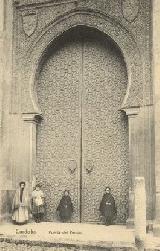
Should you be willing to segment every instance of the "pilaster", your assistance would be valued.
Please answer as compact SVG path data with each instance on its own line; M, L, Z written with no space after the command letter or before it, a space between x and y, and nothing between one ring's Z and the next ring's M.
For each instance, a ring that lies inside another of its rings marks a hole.
M134 202L135 204L134 195L134 189L135 171L137 166L137 162L138 154L137 155L138 147L137 126L137 118L139 111L139 107L134 107L130 108L124 109L125 112L128 117L129 133L129 179L130 177L129 184L129 216L127 222L127 226L128 228L133 227L134 223Z
M160 37L160 1L158 0L153 0L153 29L153 75L154 95L154 114L155 134L155 172L156 190L156 194L155 213L154 234L160 236L160 115L160 64L160 45L159 41Z
M37 123L39 123L42 118L40 115L36 114L23 114L22 116L24 123L25 131L24 138L27 150L26 152L28 156L27 159L29 160L28 165L28 181L31 183L33 179L32 172L34 169L36 165L36 131Z

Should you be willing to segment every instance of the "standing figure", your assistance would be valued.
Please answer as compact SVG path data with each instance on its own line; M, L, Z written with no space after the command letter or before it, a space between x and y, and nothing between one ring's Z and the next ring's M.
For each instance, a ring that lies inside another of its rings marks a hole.
M99 209L101 214L104 218L106 226L107 225L112 225L113 223L113 221L116 216L117 211L116 208L114 197L112 196L110 187L106 187L105 192L102 199L100 203L100 207Z
M23 181L19 183L19 187L16 191L15 195L13 199L12 208L13 213L12 216L13 223L18 224L24 224L28 222L29 218L30 203L29 194L25 186L27 185Z
M59 211L59 216L62 222L66 222L71 220L71 218L73 211L73 205L69 194L69 190L65 190L59 204L57 208L58 213Z
M43 220L45 210L44 205L45 207L45 202L44 198L45 198L43 191L40 189L40 185L37 184L35 187L35 189L32 193L32 197L31 201L32 207L32 214L34 218L35 222L39 223L40 222Z

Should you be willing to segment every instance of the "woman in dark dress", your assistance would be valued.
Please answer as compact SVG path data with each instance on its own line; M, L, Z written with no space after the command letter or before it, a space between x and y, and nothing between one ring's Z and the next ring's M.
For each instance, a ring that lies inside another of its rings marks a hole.
M110 187L106 187L105 192L102 199L100 203L100 209L99 207L100 212L103 217L105 221L105 224L108 225L112 225L117 213L114 197L112 196Z
M73 211L73 205L69 194L69 190L65 190L59 204L57 208L58 213L59 211L59 216L62 222L67 222L71 220L71 218Z

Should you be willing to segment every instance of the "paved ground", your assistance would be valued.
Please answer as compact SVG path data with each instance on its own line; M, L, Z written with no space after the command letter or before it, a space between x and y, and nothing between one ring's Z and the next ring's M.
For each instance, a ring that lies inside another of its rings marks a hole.
M8 238L14 240L25 240L39 242L39 241L53 243L89 245L93 246L110 247L133 247L135 244L135 239L134 230L128 229L124 226L112 225L114 226L107 226L101 225L70 223L66 224L62 223L54 223L45 222L41 223L30 223L26 225L20 226L15 225L11 224L6 224L0 225L0 238ZM152 233L146 235L145 246L148 249L155 249L160 250L160 238L155 238Z
M159 237L154 237L152 233L146 235L145 246L147 249L151 249L160 250L160 237L158 238Z
M69 224L59 223L46 223L30 223L26 225L20 226L10 224L0 225L0 237L2 238L6 237L15 240L21 240L40 241L54 243L58 243L77 244L97 246L108 247L133 247L135 242L134 237L134 230L129 230L124 226L116 226L118 225L110 226L99 225L87 224L79 224L73 223Z

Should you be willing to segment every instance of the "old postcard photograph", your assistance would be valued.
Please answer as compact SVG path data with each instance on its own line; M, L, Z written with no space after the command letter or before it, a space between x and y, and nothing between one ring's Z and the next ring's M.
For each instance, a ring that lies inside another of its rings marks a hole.
M160 61L160 0L0 0L0 251L93 251L148 251L160 250Z

